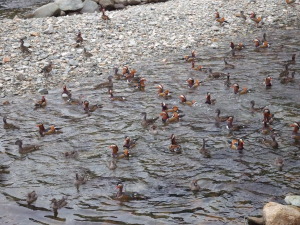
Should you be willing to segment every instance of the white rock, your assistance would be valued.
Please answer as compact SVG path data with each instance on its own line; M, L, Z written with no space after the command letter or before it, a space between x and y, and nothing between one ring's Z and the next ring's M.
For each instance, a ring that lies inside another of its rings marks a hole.
M298 195L289 195L287 196L286 196L284 200L285 200L286 203L289 204L300 207L300 196Z
M83 8L83 4L81 0L55 0L55 2L62 11L74 11L79 10Z

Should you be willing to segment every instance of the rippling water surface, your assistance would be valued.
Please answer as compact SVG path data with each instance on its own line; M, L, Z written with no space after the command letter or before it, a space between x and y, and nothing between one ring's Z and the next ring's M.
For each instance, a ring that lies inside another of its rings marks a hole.
M101 103L104 107L88 115L84 113L81 106L68 105L60 98L61 86L51 90L47 96L48 104L45 109L33 110L33 101L41 97L37 95L29 95L25 98L15 97L8 99L12 104L0 108L1 115L8 115L8 121L20 126L20 130L0 130L1 140L1 159L3 165L10 165L0 173L1 221L11 224L60 224L61 220L68 224L91 224L95 222L106 224L243 224L245 215L260 215L262 206L270 200L282 202L283 197L290 192L299 193L299 144L292 141L290 124L299 120L300 104L299 74L300 64L290 66L296 73L296 82L284 85L277 79L283 68L282 61L290 59L293 52L299 54L300 46L299 29L268 32L268 38L272 46L259 52L253 51L253 44L244 37L239 37L236 41L246 42L247 48L237 54L245 57L240 59L229 57L226 59L237 67L227 71L231 73L231 81L251 89L251 93L244 95L234 95L232 89L224 87L224 79L206 80L208 74L192 70L190 64L181 60L182 54L176 53L166 57L166 61L156 59L136 64L129 64L130 68L136 68L139 75L148 79L145 92L136 91L123 81L114 81L115 95L125 95L128 100L124 102L112 102L108 97L107 90L92 90L93 84L105 81L106 76L81 80L77 83L67 84L75 97L83 96L92 103ZM179 123L164 125L158 120L159 135L154 135L140 125L140 112L147 112L150 117L157 116L161 109L160 105L164 100L170 107L177 104L186 116ZM249 112L250 100L255 100L258 106L267 106L276 117L273 127L276 131L280 149L275 150L260 143L263 137L271 138L260 133L262 114ZM223 53L229 51L228 43L232 40L227 39L218 50L200 47L195 49L198 57L196 64L204 65L218 72L223 69ZM138 144L132 151L132 157L128 160L120 158L117 162L118 168L114 171L107 169L107 162L111 160L111 151L108 146L117 143L121 152L125 135L138 139ZM148 197L148 200L121 202L113 199L116 192L115 186L119 181L123 182L126 191L137 192ZM215 125L215 108L220 108L223 115L234 115L236 123L246 125L245 129L235 132L229 132L224 123ZM39 137L36 125L39 123L63 127L63 133L51 136ZM25 155L19 155L17 146L13 143L20 137L25 144L41 144L41 150ZM54 218L50 208L50 199L67 196L69 205L59 211L58 218ZM180 154L173 154L168 151L169 137L174 132L184 151ZM227 142L233 138L243 138L245 142L245 150L241 153L230 149ZM173 99L165 100L156 96L156 84L161 84L172 92ZM88 175L89 181L77 190L74 184L75 172ZM190 77L206 81L198 89L192 90L187 88L185 80ZM212 158L207 160L199 153L203 138L207 139ZM27 193L34 189L40 197L32 206L27 206L25 201ZM184 93L188 99L198 101L194 107L180 105L178 96ZM188 187L192 179L198 179L202 190L197 193L191 192ZM274 165L274 159L279 156L285 159L283 171L279 172ZM66 159L62 153L74 150L79 152L79 159ZM263 81L266 76L273 76L273 87L269 89L264 88ZM207 91L217 100L215 105L204 104Z

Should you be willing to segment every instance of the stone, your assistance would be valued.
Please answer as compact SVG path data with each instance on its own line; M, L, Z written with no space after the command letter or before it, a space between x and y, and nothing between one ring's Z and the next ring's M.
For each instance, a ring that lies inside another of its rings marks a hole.
M248 225L264 225L264 219L263 218L253 217L249 217L247 218L248 222Z
M128 5L137 5L141 3L141 1L139 0L128 0L127 3L128 1Z
M42 88L38 90L39 93L43 95L44 95L48 94L48 90L44 88Z
M70 61L68 62L70 66L78 66L78 61L71 59L72 60L68 60Z
M127 0L115 0L115 2L114 0L115 4L122 4L126 6L127 4Z
M60 9L58 5L54 3L51 3L44 5L34 11L32 15L30 15L30 17L37 18L41 18L55 16L59 16L60 14Z
M282 205L278 203L273 202L269 202L264 206L263 211L263 216L265 223L265 225L299 225L300 223L300 209L294 206L286 205Z
M32 32L31 31L30 36L33 36L36 37L41 35L37 32Z
M116 9L124 9L125 7L125 5L121 4L115 4L114 7Z
M300 196L294 195L289 195L284 198L286 199L284 199L287 204L291 204L291 205L300 207Z
M83 3L81 0L55 0L55 2L62 11L76 11L82 9L84 4Z
M44 31L42 32L45 34L52 34L54 31L52 24L50 24L48 28Z
M99 3L100 4L105 8L114 7L114 1L112 0L100 0Z
M83 13L89 13L100 12L99 7L99 5L95 2L91 0L85 0L84 3L84 5L80 12Z
M3 58L3 62L6 63L11 61L10 57L6 56Z

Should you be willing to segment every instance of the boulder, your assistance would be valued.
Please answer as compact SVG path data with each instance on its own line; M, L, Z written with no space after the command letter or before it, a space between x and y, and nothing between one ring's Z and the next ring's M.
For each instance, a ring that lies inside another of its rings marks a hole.
M287 204L289 204L300 207L300 196L298 195L299 196L295 195L289 195L284 198L286 199L284 199Z
M141 4L141 0L127 0L129 6L130 5L136 5Z
M114 0L115 4L123 4L125 7L127 4L127 0L115 0L115 2Z
M83 13L89 13L100 12L99 7L99 5L95 2L91 0L85 0L84 3L84 5L80 12Z
M282 205L278 203L273 202L269 202L264 206L263 211L263 216L265 223L265 225L299 225L300 223L300 209L296 207L288 205Z
M41 18L55 16L59 16L60 14L60 9L58 5L54 3L51 3L44 5L34 11L32 15L33 18Z
M125 7L125 5L121 4L115 4L114 7L116 9L124 9Z
M55 0L55 3L59 6L60 10L65 11L76 11L82 9L84 4L83 3L81 0Z
M112 0L100 0L99 3L100 4L105 8L114 8L114 1Z

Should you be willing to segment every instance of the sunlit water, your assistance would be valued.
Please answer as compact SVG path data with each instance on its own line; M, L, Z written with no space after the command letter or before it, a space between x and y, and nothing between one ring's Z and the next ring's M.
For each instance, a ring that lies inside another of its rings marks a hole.
M81 95L93 104L101 103L104 107L88 115L84 113L81 106L67 105L61 98L61 86L51 90L47 96L48 104L45 109L33 110L33 102L41 96L31 94L26 98L15 97L8 99L12 105L0 107L1 116L8 115L8 121L20 126L20 130L0 130L1 140L1 162L10 167L0 174L1 223L14 224L58 224L63 221L67 224L91 224L95 222L106 224L242 224L246 215L260 215L262 206L269 201L281 201L288 192L299 193L299 144L292 141L290 124L300 120L299 87L299 63L289 67L296 71L296 82L284 85L277 79L283 68L283 60L290 60L292 53L299 53L300 47L299 30L277 31L267 33L272 48L254 51L253 43L243 37L236 40L246 43L246 49L236 53L245 57L237 60L228 55L228 62L234 64L237 68L230 70L232 83L237 82L242 87L248 87L252 91L246 95L234 95L232 88L224 87L224 79L206 80L208 74L192 70L190 63L184 62L178 54L167 56L165 63L160 59L154 59L129 66L136 69L139 75L148 79L145 92L136 91L124 81L114 81L115 95L125 95L128 101L120 102L112 102L108 97L107 90L92 90L93 84L105 81L106 76L79 80L80 85L67 83L75 98ZM154 135L140 125L140 112L147 112L149 117L157 116L161 109L160 105L164 100L170 107L177 104L186 116L179 123L164 125L158 119L159 135ZM254 114L249 111L250 100L255 100L258 106L268 106L276 119L272 127L276 130L279 149L275 150L260 143L263 137L271 138L260 133L262 116L259 112ZM213 71L222 71L224 53L229 51L228 39L218 50L204 47L196 48L198 60L196 64L213 68ZM108 146L116 143L121 151L125 135L138 139L138 145L131 151L132 157L128 160L120 158L117 162L118 168L114 171L107 169L107 163L111 158L111 151ZM147 200L123 202L114 199L116 183L123 181L126 191L137 192L148 197ZM215 108L220 108L223 115L234 115L236 124L244 124L246 128L236 132L228 132L225 123L215 124ZM63 127L63 133L51 136L39 137L36 125L39 123ZM13 144L18 137L26 144L41 144L41 150L25 155L19 155L17 146ZM50 208L50 199L68 196L68 205L59 211L58 218L54 218ZM173 132L184 150L181 154L173 154L168 150L169 138ZM227 141L235 138L243 138L245 142L245 150L241 153L230 149ZM156 87L159 83L171 91L173 98L166 100L157 97ZM89 180L77 190L74 184L75 172L88 174ZM198 89L192 90L187 88L185 80L190 77L206 81ZM212 158L207 160L199 152L203 138L207 139ZM25 201L27 193L34 189L40 197L32 206L27 206ZM189 100L196 100L197 104L192 107L181 105L178 98L180 94L185 94ZM194 179L199 179L200 192L194 193L189 190L189 182ZM279 172L274 165L274 159L279 156L285 159L283 171ZM66 159L62 153L74 150L79 152L79 159ZM266 76L273 76L273 87L269 89L264 88L263 81ZM204 104L207 91L217 100L215 105Z

